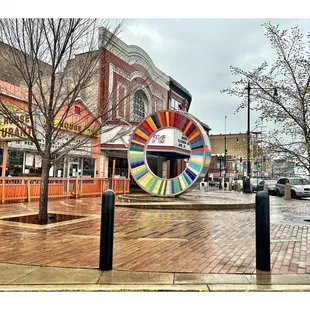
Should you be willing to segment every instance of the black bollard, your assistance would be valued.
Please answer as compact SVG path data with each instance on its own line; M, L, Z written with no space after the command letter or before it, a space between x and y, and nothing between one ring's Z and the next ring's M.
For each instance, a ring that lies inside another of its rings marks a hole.
M256 269L263 271L270 271L270 213L269 194L263 191L259 191L256 195L256 212L255 216L256 220Z
M113 245L114 223L114 216L115 198L115 194L113 190L108 189L102 194L101 215L101 222L100 239L99 262L99 270L112 270L113 256Z

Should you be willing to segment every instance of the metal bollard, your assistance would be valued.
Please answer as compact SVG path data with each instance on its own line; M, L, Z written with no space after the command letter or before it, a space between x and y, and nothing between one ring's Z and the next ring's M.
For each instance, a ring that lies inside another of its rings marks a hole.
M266 182L264 185L264 192L269 193L269 190L268 185Z
M270 213L269 194L263 191L259 191L256 195L256 199L255 200L256 204L255 215L256 243L256 269L264 271L270 271Z
M249 179L248 179L244 181L243 186L243 193L252 193L252 186Z
M291 186L288 182L286 185L285 183L285 195L284 199L287 200L291 200Z
M233 183L229 182L229 191L232 191L232 184Z
M99 270L112 270L113 256L113 245L114 223L114 218L115 198L115 194L113 190L108 189L102 194L101 215L101 223L100 238L99 261Z
M241 192L241 187L239 183L237 183L236 190L237 192Z

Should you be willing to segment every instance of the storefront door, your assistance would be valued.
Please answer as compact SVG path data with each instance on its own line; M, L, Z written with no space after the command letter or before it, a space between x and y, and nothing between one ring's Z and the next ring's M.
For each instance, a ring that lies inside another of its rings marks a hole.
M79 165L78 163L74 162L69 162L68 165L68 177L73 178L74 178L78 177L80 172Z

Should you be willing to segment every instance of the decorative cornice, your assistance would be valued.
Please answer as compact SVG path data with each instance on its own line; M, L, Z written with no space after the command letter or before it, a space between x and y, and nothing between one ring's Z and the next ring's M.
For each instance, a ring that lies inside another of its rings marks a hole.
M120 76L129 81L131 80L131 79L130 75L126 74L123 70L113 64L109 64L112 66L114 72L118 74Z
M146 69L147 69L153 80L167 90L169 90L169 76L156 67L149 55L141 48L135 45L128 45L103 27L99 27L99 49L104 47L127 63L131 65L138 64L142 65ZM105 43L110 39L108 44Z

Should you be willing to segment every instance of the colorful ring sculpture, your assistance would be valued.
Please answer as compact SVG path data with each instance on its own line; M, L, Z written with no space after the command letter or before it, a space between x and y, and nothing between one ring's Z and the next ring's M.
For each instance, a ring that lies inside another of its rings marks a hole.
M211 151L210 142L207 134L196 118L189 114L179 111L166 110L157 112L146 117L136 128L133 132L130 142L128 153L128 159L131 169L131 173L136 182L142 189L151 194L157 196L167 197L179 195L187 190L195 184L199 184L207 173L211 157ZM164 179L155 175L148 166L146 153L148 142L153 135L165 128L174 128L180 130L187 138L190 144L191 150L191 154L188 165L180 175L171 179Z

